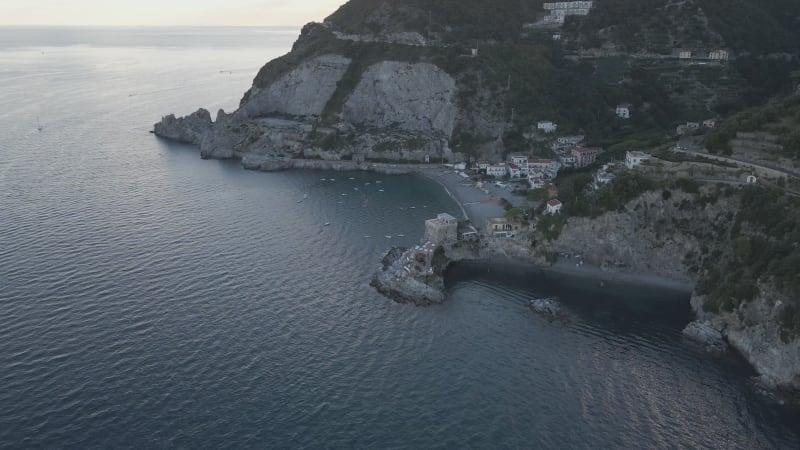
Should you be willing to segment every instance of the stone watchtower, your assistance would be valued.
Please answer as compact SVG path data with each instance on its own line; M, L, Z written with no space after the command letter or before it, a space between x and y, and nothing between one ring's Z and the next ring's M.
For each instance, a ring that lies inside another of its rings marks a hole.
M453 242L457 240L457 232L458 222L456 218L446 213L439 213L435 219L426 220L425 225L426 229L425 238L431 242L437 245L448 242Z

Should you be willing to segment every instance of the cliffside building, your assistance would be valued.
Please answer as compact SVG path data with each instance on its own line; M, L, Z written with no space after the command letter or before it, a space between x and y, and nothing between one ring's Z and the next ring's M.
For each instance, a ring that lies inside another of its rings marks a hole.
M644 161L648 160L652 156L648 154L640 151L627 151L626 154L626 165L628 169L632 169L640 165Z
M487 220L486 230L487 235L497 238L506 238L513 237L516 231L520 229L519 225L513 224L506 218L491 218Z
M576 147L576 148L572 150L572 155L575 159L574 167L579 168L585 167L590 165L594 163L599 155L603 153L603 149L599 148Z
M541 121L537 123L537 129L538 129L547 134L554 133L557 129L557 124L551 121Z
M725 50L715 50L710 52L709 51L708 59L712 60L713 61L727 61L729 58L729 52Z
M499 163L501 164L496 164L488 165L486 169L486 173L488 176L499 177L506 176L508 173L508 167L503 163Z
M617 105L615 113L616 113L617 117L624 119L629 119L630 117L630 111L633 105L626 103L624 104Z
M567 16L574 15L588 15L593 5L593 1L570 1L566 2L552 2L544 3L543 8L549 13L542 19L542 23L548 24L563 24Z
M557 199L553 199L549 201L548 200L545 213L547 214L554 215L560 213L560 211L563 205L562 202Z
M447 242L453 242L457 240L458 236L457 230L458 222L456 218L446 213L439 213L435 219L426 220L425 225L426 229L425 238L429 241L437 245Z

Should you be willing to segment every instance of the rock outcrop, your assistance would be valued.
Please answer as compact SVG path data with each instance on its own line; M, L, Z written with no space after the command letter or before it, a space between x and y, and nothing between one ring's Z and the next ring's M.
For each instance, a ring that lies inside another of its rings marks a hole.
M730 345L745 357L753 366L760 375L759 381L766 386L783 391L800 399L800 339L783 340L779 324L778 315L788 302L784 295L770 282L761 282L759 286L759 293L752 301L742 304L735 312L718 314L704 311L703 306L706 300L703 296L694 294L691 301L693 309L701 322L713 322Z
M695 204L693 196L674 190L668 199L662 198L662 193L650 191L629 202L621 212L609 212L595 218L571 218L556 241L542 243L541 250L555 254L565 253L578 254L587 262L607 270L647 272L678 281L692 283L693 274L708 256L707 244L725 237L732 226L736 204L734 198L719 197L715 203Z
M534 299L529 302L529 308L535 313L552 320L558 318L562 317L562 312L561 307L557 299L553 298L544 298L540 299Z
M724 352L727 348L727 344L723 335L722 330L724 326L719 320L703 319L705 320L697 320L690 323L686 326L682 332L686 337L703 346L707 351L717 353Z
M382 260L382 266L374 275L370 284L384 295L400 303L410 303L420 306L428 306L441 303L445 300L443 278L432 274L427 282L417 277L412 276L406 271L401 262L401 257L407 249L399 247L393 247Z
M257 117L278 114L297 116L317 116L321 115L327 103L336 91L337 85L342 78L351 63L350 59L340 55L330 54L320 56L304 62L269 86L265 88L252 87L247 101L240 110L244 114L250 117Z
M180 118L176 118L174 114L170 114L162 118L160 122L155 124L154 129L154 133L160 136L180 142L189 143L198 145L211 130L213 126L211 116L208 110L201 108L195 112L187 116Z

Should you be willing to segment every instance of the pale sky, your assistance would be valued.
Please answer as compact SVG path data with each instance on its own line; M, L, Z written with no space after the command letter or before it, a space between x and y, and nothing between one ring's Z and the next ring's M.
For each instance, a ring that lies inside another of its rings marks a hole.
M251 26L301 25L311 21L320 21L348 0L0 0L0 25L83 25L106 26L159 25Z

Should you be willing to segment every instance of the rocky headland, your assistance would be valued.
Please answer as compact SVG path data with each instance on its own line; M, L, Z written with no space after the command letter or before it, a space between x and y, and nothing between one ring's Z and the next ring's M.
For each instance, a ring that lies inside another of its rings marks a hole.
M678 9L647 5L630 9L628 2L602 2L586 18L569 18L556 43L551 29L529 27L543 11L508 0L490 6L484 2L454 3L413 0L386 2L352 0L323 22L305 25L291 52L263 66L234 112L212 114L203 108L183 118L167 115L153 127L157 136L196 145L202 158L238 159L246 169L269 171L290 169L369 170L398 174L416 170L421 163L454 163L476 159L500 162L510 152L540 151L548 140L535 128L538 120L556 120L564 133L584 134L600 142L619 141L683 121L705 108L708 116L721 115L750 98L764 99L784 86L774 79L775 91L756 75L785 70L796 61L798 40L787 38L796 31L753 1L741 9L686 1ZM720 338L745 356L761 374L765 385L800 392L800 307L789 289L792 274L779 268L797 261L781 249L781 262L766 263L755 248L762 243L796 252L796 234L785 225L771 234L747 223L738 194L650 190L610 212L571 217L559 232L538 230L509 239L486 239L467 245L451 245L445 249L446 262L464 260L511 260L561 270L575 270L572 263L558 265L563 255L580 255L583 270L590 268L603 278L646 274L695 287L691 302L699 321L688 326L685 334L716 350ZM444 300L442 272L426 277L409 277L399 261L403 251L392 249L372 281L378 290L399 301L433 305ZM690 69L662 43L675 42L688 48L726 48L743 55L732 64L713 63ZM728 26L725 20L702 20L703 28L686 42L683 27L689 17L712 18L735 15L748 18L731 22L778 30L776 42L762 43L741 37L759 35ZM618 33L614 20L630 13L639 17L635 34ZM634 118L623 123L614 113L615 104L624 101L634 104ZM601 70L603 54L624 59L622 71ZM714 77L698 72L713 66Z

